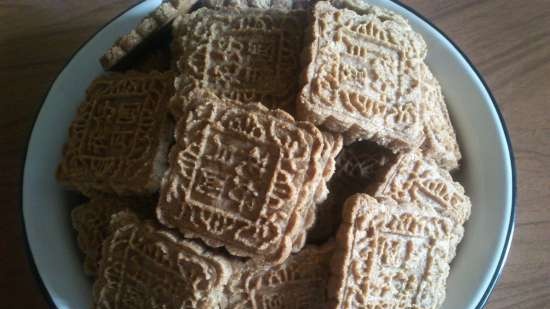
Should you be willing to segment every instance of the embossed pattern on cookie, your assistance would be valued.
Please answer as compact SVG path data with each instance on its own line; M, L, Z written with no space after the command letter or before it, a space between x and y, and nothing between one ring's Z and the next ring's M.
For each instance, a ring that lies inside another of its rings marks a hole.
M177 64L181 74L176 78L176 88L179 95L186 96L194 89L205 89L215 93L218 97L236 100L247 103L252 102L260 102L270 108L279 108L289 110L294 108L294 101L298 91L298 79L305 21L305 13L301 11L291 11L252 9L229 9L221 11L203 8L187 15L183 15L175 21L174 47L182 53ZM182 101L172 105L172 111L179 116Z
M322 246L308 246L298 253L290 256L283 264L271 267L261 267L252 262L246 263L230 280L226 288L226 294L230 296L228 308L280 309L299 308L324 308L327 302L326 287L329 275L331 257L334 251L334 243L330 242Z
M185 112L176 126L176 143L169 155L170 168L163 180L157 214L159 221L167 226L177 228L188 237L199 237L211 246L224 246L234 255L252 257L257 260L273 263L282 263L293 248L292 244L305 228L305 216L311 203L312 194L322 177L320 158L323 145L323 137L320 131L309 122L297 122L288 114L280 110L269 110L261 104L245 104L235 101L219 99L213 95L202 91L193 92Z
M150 194L159 188L161 178L166 166L166 156L172 128L167 108L168 101L173 92L173 75L169 73L132 73L114 74L97 78L88 89L86 101L79 108L69 130L69 138L63 150L63 157L57 171L59 181L90 196L98 192L113 193L121 195Z
M137 26L127 34L119 38L113 45L99 60L104 69L109 70L116 66L119 63L141 44L152 37L156 35L169 25L172 20L179 14L188 12L191 7L198 1L196 0L164 0L152 13L139 22Z
M427 65L422 65L421 89L423 94L424 101L422 114L423 114L425 126L425 140L421 147L424 156L432 158L442 167L448 170L453 170L458 168L461 155L457 139L449 115L441 87Z
M419 146L423 139L423 121L420 112L422 102L419 84L419 67L426 54L426 45L422 38L401 18L389 18L387 14L379 15L376 11L366 14L361 14L345 9L337 9L327 2L321 1L315 5L312 20L307 39L309 43L306 58L307 68L303 71L302 81L304 85L297 101L297 112L299 119L309 120L336 132L343 132L349 142L358 139L370 139L395 151L410 149Z
M109 234L109 223L112 215L126 209L152 208L155 204L151 198L144 198L138 199L101 196L93 198L88 202L74 208L71 212L72 225L78 234L77 239L79 247L85 255L84 264L84 270L87 275L96 275L101 254L101 246Z
M372 142L366 141L361 141L345 146L337 156L335 166L336 166L334 174L328 183L328 188L329 194L325 201L316 206L316 221L312 228L308 231L307 242L319 244L327 240L336 232L341 220L342 205L348 197L356 193L362 193L367 192L368 187L395 162L396 156L390 151Z
M217 308L226 301L222 290L232 273L232 267L227 258L210 252L197 243L180 239L170 232L160 229L151 223L139 221L136 217L126 213L114 214L112 222L115 231L104 243L98 278L94 285L94 309L106 308L163 308L167 309L194 308Z
M435 160L424 158L420 152L414 152L403 154L398 157L397 161L382 178L381 182L375 185L369 192L374 192L374 196L389 197L399 202L411 203L420 209L440 214L453 220L456 224L451 237L451 250L449 256L450 260L454 258L456 248L463 236L463 225L470 215L471 211L471 204L470 200L461 184L454 181L448 171L438 166Z
M412 152L399 156L395 165L391 167L382 179L381 183L376 185L377 189L374 193L377 196L384 196L389 197L399 202L408 202L416 204L419 208L423 208L431 210L448 217L461 225L470 217L471 205L470 200L465 194L464 189L460 183L454 181L448 171L439 167L435 161L424 158L420 152Z
M405 204L396 204L392 199L378 200L364 194L358 194L347 200L344 207L343 222L338 232L337 241L338 246L331 262L332 272L328 289L331 309L378 308L405 308L432 309L439 308L445 297L446 280L449 273L448 257L450 232L453 224L451 220L442 216L422 212Z

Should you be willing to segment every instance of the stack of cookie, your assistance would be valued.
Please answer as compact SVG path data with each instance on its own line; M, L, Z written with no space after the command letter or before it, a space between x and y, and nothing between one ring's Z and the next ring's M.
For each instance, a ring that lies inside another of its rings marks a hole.
M160 7L108 50L100 62L109 72L93 81L70 128L57 176L60 182L86 196L90 201L72 210L72 219L84 257L84 271L95 278L93 308L439 308L445 297L446 278L470 212L470 200L449 172L458 168L461 156L441 88L424 61L428 50L424 41L400 15L359 1L205 1L173 0L161 2Z

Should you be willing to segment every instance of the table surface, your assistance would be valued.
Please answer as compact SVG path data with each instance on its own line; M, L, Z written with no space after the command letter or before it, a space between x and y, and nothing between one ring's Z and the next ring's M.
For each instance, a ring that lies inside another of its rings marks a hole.
M518 183L519 196L516 228L511 251L502 276L486 308L493 309L516 308L550 308L550 211L548 202L550 191L550 0L405 0L404 3L417 10L445 32L469 57L484 77L497 100L509 128L515 153L519 178ZM0 76L0 189L0 204L4 210L0 220L0 308L47 308L47 303L36 282L27 259L20 216L20 186L24 154L31 126L49 86L71 56L95 31L137 0L62 1L58 0L0 0Z

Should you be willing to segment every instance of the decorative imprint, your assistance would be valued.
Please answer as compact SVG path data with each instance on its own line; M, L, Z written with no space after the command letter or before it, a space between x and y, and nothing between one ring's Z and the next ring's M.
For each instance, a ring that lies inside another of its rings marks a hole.
M182 74L176 79L176 87L179 94L185 97L194 89L207 89L221 98L236 100L247 103L260 102L270 108L279 108L291 110L298 90L299 60L302 45L305 16L304 11L289 11L250 9L245 10L231 9L221 11L202 8L188 15L183 15L176 20L175 41L174 45L182 51L177 66ZM172 104L172 110L178 116L185 101Z
M304 222L315 188L322 178L320 157L323 144L323 136L312 124L294 121L291 116L279 110L271 111L258 104L244 105L235 101L221 100L210 94L199 91L193 94L185 112L178 122L176 144L170 154L170 168L163 181L160 200L157 212L160 222L168 226L177 228L189 237L199 237L212 246L224 245L233 254L280 262L289 255L293 240L305 230Z
M291 255L283 264L272 267L262 267L249 262L244 265L243 270L232 277L226 289L226 293L232 296L228 308L237 309L251 308L256 309L298 309L305 308L320 309L325 307L327 301L326 286L328 281L330 262L334 247L334 243L329 243L320 247L310 246L296 254Z
M422 140L421 94L419 84L419 67L425 55L425 44L420 36L413 31L408 24L402 24L392 19L383 18L374 13L361 15L349 10L340 10L321 0L315 7L310 39L309 62L304 78L305 85L299 99L298 114L300 118L307 119L326 126L339 132L344 132L350 141L357 138L372 139L382 145L398 150L416 147Z
M381 197L390 197L400 203L411 203L420 209L430 212L436 213L451 219L456 224L451 237L451 250L449 256L451 260L454 258L456 249L463 236L463 225L470 215L471 211L471 204L470 200L466 195L464 189L460 183L454 181L448 171L439 167L435 161L431 159L423 158L422 154L418 151L398 156L396 165L393 165L382 179L381 183L377 185L374 194Z
M106 241L103 247L103 252L98 279L94 285L94 308L144 308L167 309L218 308L223 299L222 288L227 282L232 270L230 263L223 257L212 254L196 243L180 240L169 232L158 229L150 223L142 223L125 213L120 213L113 218L113 224L117 223L117 219L123 222Z
M158 189L165 162L171 127L168 117L167 103L173 92L171 83L174 75L167 73L125 73L97 78L88 89L86 102L81 105L69 129L69 137L63 152L63 158L59 166L57 175L60 181L88 195L98 192L113 193L122 195L151 193Z
M340 247L332 261L332 267L335 271L331 278L329 289L332 299L330 308L439 308L445 297L446 278L449 272L448 257L450 232L453 228L452 221L442 216L427 214L405 204L397 204L391 200L377 200L367 195L356 195L346 201L344 221L338 236Z

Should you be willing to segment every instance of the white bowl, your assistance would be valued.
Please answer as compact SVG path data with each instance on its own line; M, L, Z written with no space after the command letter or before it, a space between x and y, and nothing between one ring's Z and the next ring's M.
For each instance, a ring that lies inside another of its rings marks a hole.
M466 226L464 239L460 246L448 280L447 297L443 309L480 308L484 306L500 274L508 252L514 227L515 211L515 170L511 146L504 122L494 99L479 74L466 57L441 31L411 9L399 3L386 0L369 0L374 4L389 8L406 17L415 29L423 35L429 47L428 62L443 87L464 157L463 166L459 177L472 201L472 215ZM24 171L22 196L23 206L23 221L31 257L50 302L60 308L91 308L92 280L83 274L81 256L76 246L75 235L70 222L70 209L75 205L74 196L61 188L55 180L54 171L61 158L61 149L67 138L68 127L92 79L103 72L97 60L116 38L127 32L143 17L154 9L160 1L151 0L143 2L131 8L108 24L78 50L52 85L35 122L28 146Z

